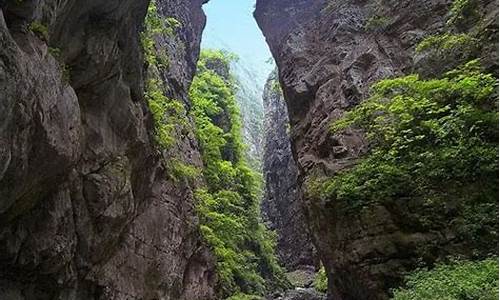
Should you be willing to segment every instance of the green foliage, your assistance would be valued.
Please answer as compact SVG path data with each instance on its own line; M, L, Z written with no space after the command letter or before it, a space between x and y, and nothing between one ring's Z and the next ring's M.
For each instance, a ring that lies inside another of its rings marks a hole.
M167 163L168 168L174 181L179 181L184 179L187 180L192 181L199 177L201 174L201 170L198 168L194 166L177 159L173 159Z
M450 264L440 264L430 271L424 269L415 271L407 278L406 287L396 290L392 299L399 300L433 300L437 299L444 300L494 300L498 299L498 258L493 258L480 261L457 261Z
M186 113L183 103L174 99L170 99L164 95L160 82L156 79L149 79L146 84L146 93L145 95L152 113L155 124L155 135L157 143L164 149L170 148L175 143L175 133L177 128L180 127L187 126L188 124Z
M156 4L154 0L150 2L145 20L144 30L141 34L141 40L145 55L145 60L148 65L148 75L149 79L146 81L145 96L153 116L155 127L155 138L157 142L163 150L168 150L173 146L180 131L188 126L187 114L184 105L180 100L170 99L164 94L164 89L161 83L161 79L158 72L158 68L167 68L169 64L168 55L164 49L156 49L156 39L158 35L173 35L173 30L181 24L174 18L165 18L160 16ZM196 177L195 170L179 161L175 160L167 163L172 175L175 180L180 179L177 177L188 178Z
M475 5L474 0L454 0L450 12L450 16L447 22L447 25L459 25L467 20L467 18L475 14L475 9L474 11Z
M48 53L50 53L56 60L58 62L61 73L61 77L62 81L67 83L70 81L71 77L71 71L70 67L66 64L64 62L61 56L61 52L60 48L48 47Z
M426 38L419 43L416 48L416 52L419 53L431 49L437 50L443 54L453 51L469 52L473 49L477 47L477 43L478 41L474 38L467 34L454 34L444 33L446 34L434 35Z
M235 87L229 73L229 65L234 56L221 51L205 50L201 54L197 72L190 90L190 95L193 105L191 113L195 121L197 138L201 149L204 165L203 174L207 184L207 189L198 190L196 194L198 201L198 210L200 217L202 234L212 247L217 258L217 270L219 281L219 292L222 299L233 295L233 299L248 299L243 294L262 295L271 284L282 285L285 278L274 256L274 238L259 221L259 202L261 190L257 174L249 168L242 155L243 149L241 133L241 122L235 96Z
M383 29L390 24L391 20L391 19L385 16L382 16L377 15L370 17L367 21L365 25L365 30L376 30Z
M48 51L56 60L60 60L61 52L62 51L58 48L50 47L48 47Z
M409 198L425 200L430 205L444 205L454 199L460 208L462 227L465 231L462 236L480 239L487 232L493 236L497 233L496 220L498 185L498 118L496 92L496 81L492 75L481 73L477 61L472 61L462 68L449 72L441 79L422 80L416 75L381 81L373 87L373 96L332 124L332 131L336 133L350 127L362 129L371 145L371 151L352 168L344 171L332 178L310 178L307 183L310 196L333 200L347 210L369 205L375 202L391 202ZM479 221L478 227L472 226Z
M144 30L141 34L141 41L144 52L146 62L150 65L167 68L169 64L168 56L164 49L156 49L156 43L155 38L159 35L166 35L173 38L176 29L183 25L176 19L172 17L164 17L160 16L157 8L156 1L152 0L149 5L144 25Z
M282 93L282 90L279 80L274 80L272 83L272 84L271 88L273 92L278 93Z
M49 37L49 32L47 26L38 21L33 21L29 26L29 28L28 29L38 36L41 39L45 41L48 41Z
M326 272L324 266L322 266L319 271L318 271L314 280L313 285L316 290L320 292L326 293L328 288L328 280Z
M227 300L262 300L265 299L260 296L252 295L251 295L240 293L237 294L232 296L226 299Z
M149 73L150 78L146 81L145 96L154 121L154 133L155 139L161 150L169 150L175 145L178 136L180 136L185 129L189 127L189 123L186 111L184 105L181 101L175 99L171 99L165 96L159 77L154 71ZM187 180L191 182L195 179L200 176L201 171L197 168L182 161L174 157L164 161L167 168L168 174L176 183L182 180Z

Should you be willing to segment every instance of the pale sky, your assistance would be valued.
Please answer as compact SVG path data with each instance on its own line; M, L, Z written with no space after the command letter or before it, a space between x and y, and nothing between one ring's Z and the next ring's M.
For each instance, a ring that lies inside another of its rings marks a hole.
M269 49L261 32L252 14L254 9L255 0L211 0L203 6L207 19L207 23L202 40L202 48L212 48L225 49L235 53L240 57L240 62L255 70L259 77L259 81L263 84L268 75L274 67L266 62L271 56Z

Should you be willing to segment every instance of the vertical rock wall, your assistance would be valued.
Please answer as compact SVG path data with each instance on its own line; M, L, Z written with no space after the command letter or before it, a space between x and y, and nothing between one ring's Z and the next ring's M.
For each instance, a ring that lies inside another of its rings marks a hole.
M152 137L153 123L144 95L144 64L139 37L148 4L147 0L53 0L0 1L0 299L211 299L214 278L212 257L199 235L193 197L194 186L187 182L174 182L170 177ZM162 74L168 95L187 101L186 92L194 72L204 20L201 0L179 1L157 1L162 15L176 17L183 25L177 30L175 40L165 37L158 42L159 46L166 47L172 67ZM192 164L201 165L196 143L192 137L180 137L176 147Z
M277 253L281 264L289 271L294 271L301 267L314 265L314 253L303 210L297 183L298 170L292 155L289 136L290 128L286 104L279 84L277 70L270 74L264 89L263 98L265 114L264 123L264 154L263 171L265 183L265 194L261 205L263 217L269 228L278 234Z
M369 149L362 133L353 131L335 135L330 134L329 125L345 112L367 98L371 84L381 79L417 71L423 74L438 74L436 70L443 71L444 65L426 62L413 55L416 44L427 36L449 30L446 24L452 2L447 0L402 1L308 0L257 0L255 16L264 34L279 68L279 76L290 115L292 148L299 170L299 186L302 193L304 180L309 176L320 175L332 176L356 163L357 159ZM423 260L431 262L443 256L461 254L470 255L475 247L457 241L457 234L449 224L430 226L421 224L413 216L420 214L427 219L435 212L425 209L422 202L405 200L393 206L373 205L348 214L338 211L336 203L302 197L315 245L328 273L330 298L335 299L387 299L390 289L400 284L403 275ZM471 27L463 29L481 33L482 49L480 56L487 68L495 73L498 66L498 1L478 1L472 2L480 20ZM371 22L381 15L384 22L372 27ZM491 251L495 252L496 241L491 241ZM451 65L457 65L461 60L452 60Z

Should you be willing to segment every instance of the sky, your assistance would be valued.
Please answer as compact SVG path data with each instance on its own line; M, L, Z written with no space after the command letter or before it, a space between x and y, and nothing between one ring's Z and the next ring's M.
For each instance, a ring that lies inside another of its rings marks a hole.
M207 17L207 24L204 31L202 39L202 48L210 48L225 49L235 53L240 57L240 63L245 64L246 67L254 69L263 85L266 78L273 68L273 65L265 62L271 57L269 49L261 32L252 14L254 9L255 0L210 0L203 8Z

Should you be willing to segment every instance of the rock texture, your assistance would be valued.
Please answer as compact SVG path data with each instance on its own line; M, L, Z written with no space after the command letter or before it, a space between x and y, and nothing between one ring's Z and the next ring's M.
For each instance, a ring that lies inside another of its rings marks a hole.
M281 264L289 271L293 271L303 266L314 266L314 251L303 212L302 203L300 199L297 184L298 170L292 155L289 134L290 128L285 100L284 100L277 76L276 70L270 76L264 88L263 97L265 114L264 123L264 143L263 172L265 183L265 194L261 204L261 209L264 219L271 230L275 230L278 234L277 247L277 253Z
M153 141L152 119L144 97L144 65L139 37L148 4L147 0L62 0L0 1L0 298L9 300L56 299L211 299L214 278L212 256L200 239L192 194L193 188L189 183L170 180L162 158ZM173 65L163 74L166 88L171 96L187 101L186 92L194 71L204 19L200 0L186 1L157 1L162 14L178 18L184 26L178 29L176 40L158 40L158 45L166 47ZM194 164L201 164L196 144L192 138L180 137L176 147Z
M439 67L413 55L415 46L423 37L445 31L451 3L447 0L404 1L307 0L258 0L255 15L278 65L280 80L290 114L292 149L298 163L300 188L308 176L315 174L331 176L355 163L368 147L360 131L332 136L328 131L329 124L368 96L370 85L380 79L416 71L426 74L436 74L432 68ZM471 255L471 249L456 242L457 233L446 226L429 227L417 225L419 221L409 217L415 212L421 212L424 218L429 211L425 211L421 202L402 201L399 207L371 206L355 213L341 214L336 209L335 203L313 201L303 196L307 219L313 235L313 241L326 268L329 278L329 291L331 299L387 299L389 290L401 283L402 275L423 260L430 263L443 256L457 254ZM490 71L497 72L498 1L474 1L480 21L475 28L461 28L481 32L485 47L479 54ZM382 16L383 22L374 27L369 26L371 19ZM440 66L440 71L452 65ZM451 63L456 65L462 61L456 60Z

